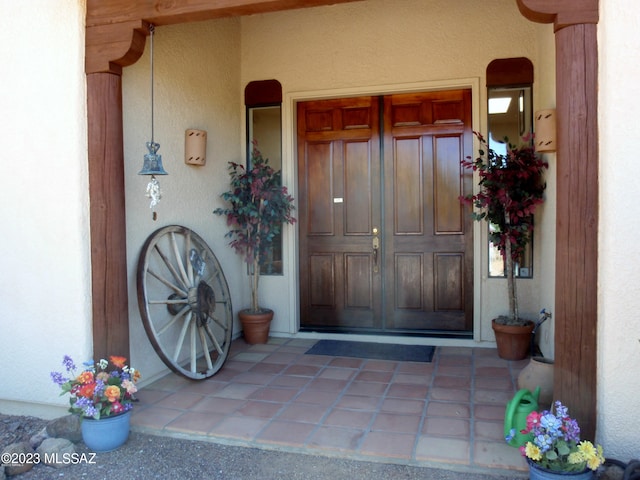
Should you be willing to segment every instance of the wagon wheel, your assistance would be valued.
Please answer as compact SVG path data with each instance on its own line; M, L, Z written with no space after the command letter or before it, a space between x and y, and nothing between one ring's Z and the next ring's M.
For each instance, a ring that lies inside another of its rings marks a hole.
M171 370L188 378L199 380L211 377L222 367L228 355L232 332L232 307L227 283L222 270L212 250L196 233L185 227L173 225L161 228L152 233L144 243L137 267L137 284L139 309L146 332L156 352Z

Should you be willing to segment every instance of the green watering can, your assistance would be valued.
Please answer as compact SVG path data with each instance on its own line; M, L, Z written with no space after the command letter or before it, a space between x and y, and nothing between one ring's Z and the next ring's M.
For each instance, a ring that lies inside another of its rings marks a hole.
M507 404L505 413L504 432L505 438L509 437L513 434L512 430L516 432L507 443L513 447L519 447L523 445L528 441L532 440L533 436L531 433L525 434L521 433L521 430L525 429L527 425L527 416L533 411L538 410L538 401L541 387L537 387L533 393L526 389L519 390L511 400Z

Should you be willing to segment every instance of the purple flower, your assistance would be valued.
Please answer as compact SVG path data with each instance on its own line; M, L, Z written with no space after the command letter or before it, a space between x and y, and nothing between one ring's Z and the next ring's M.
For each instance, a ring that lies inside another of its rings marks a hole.
M565 427L565 441L573 441L579 444L580 440L580 429L576 420L569 418L565 422L564 429Z
M88 405L84 408L84 412L85 416L90 417L94 417L98 412L96 408L92 405Z
M76 367L71 357L67 355L66 354L63 358L63 364L68 372L70 372L76 369Z
M51 372L50 375L54 383L55 383L59 386L60 386L67 382L67 380L61 373L57 372Z
M556 413L559 418L564 418L568 417L568 409L567 407L562 405L561 401L556 401L555 404Z
M96 396L100 396L102 395L105 388L105 384L103 380L97 379L95 383L96 383L96 385L94 391L94 395Z

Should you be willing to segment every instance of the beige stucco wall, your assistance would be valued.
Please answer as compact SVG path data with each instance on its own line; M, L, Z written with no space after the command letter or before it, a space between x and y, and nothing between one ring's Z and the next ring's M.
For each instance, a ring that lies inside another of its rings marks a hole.
M640 357L640 277L637 272L640 265L640 221L637 214L638 170L637 144L640 137L637 127L637 119L640 115L640 46L637 37L640 20L640 9L636 0L619 0L615 2L600 2L601 16L599 27L599 155L600 209L599 213L598 368L598 439L605 447L606 455L626 461L640 458Z
M153 221L146 190L149 177L138 175L147 150L145 145L151 138L150 45L148 40L143 58L123 71L124 138L127 234L127 257L129 280L131 355L134 366L143 372L145 383L168 371L151 345L142 325L138 308L136 285L137 264L143 243L159 227L175 224L186 226L200 235L215 252L228 281L234 307L240 304L245 285L240 259L227 246L225 219L213 215L214 208L222 205L218 195L228 189L227 161L241 162L243 158L242 113L240 78L240 34L239 19L224 19L213 22L204 22L182 25L157 27L154 37L154 140L162 145L159 150L167 176L158 176L162 191L162 198L156 209L157 220ZM207 131L206 164L202 166L191 166L184 163L185 130L195 128Z
M56 386L49 380L49 371L62 369L61 361L64 354L72 355L77 364L91 357L90 258L87 159L86 94L84 68L84 30L85 2L76 0L30 0L26 2L0 1L0 16L3 20L0 32L0 182L0 218L2 225L0 264L0 385L0 411L5 412L26 407L31 415L52 413L43 404L63 402Z

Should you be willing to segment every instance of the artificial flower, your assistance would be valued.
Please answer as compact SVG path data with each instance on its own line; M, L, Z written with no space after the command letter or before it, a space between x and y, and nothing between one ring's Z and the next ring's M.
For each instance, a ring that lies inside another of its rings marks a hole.
M538 466L554 471L569 472L580 472L586 469L596 470L605 461L601 445L595 446L589 441L580 441L580 431L577 421L569 416L567 407L557 400L554 404L555 411L531 412L527 418L527 427L521 433L532 433L532 440L526 443L520 450L523 455Z
M83 372L75 374L76 367L71 357L65 355L62 363L67 373L71 375L70 379L60 372L51 372L51 378L62 390L61 395L70 394L70 412L97 419L122 413L131 410L137 388L135 384L141 377L140 372L126 365L126 358L119 356L109 356L110 362L102 358L96 365L93 361L83 362ZM110 364L116 368L109 369Z

